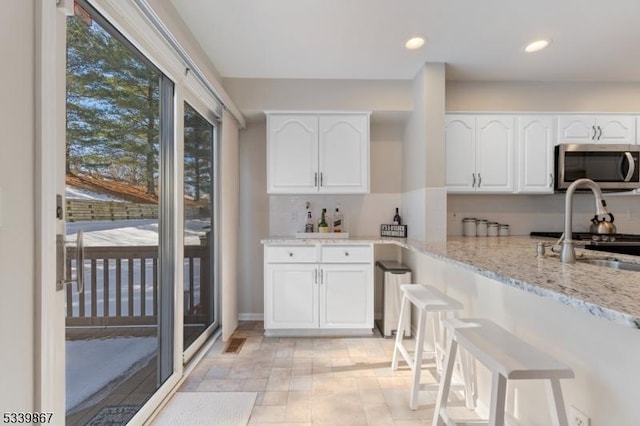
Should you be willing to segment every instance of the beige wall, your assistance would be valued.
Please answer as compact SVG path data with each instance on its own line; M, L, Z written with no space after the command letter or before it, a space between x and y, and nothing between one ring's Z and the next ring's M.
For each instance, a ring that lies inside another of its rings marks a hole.
M220 223L220 274L222 339L226 342L237 327L238 321L238 264L239 246L238 242L239 228L240 188L239 180L240 176L238 168L239 162L239 135L236 123L228 111L224 111L222 125L222 132L220 146Z
M472 111L514 111L587 112L640 112L640 83L582 83L560 82L516 82L448 81L446 87L446 108L447 112Z
M0 287L4 293L0 300L0 339L2 346L0 353L0 364L3 368L0 390L0 412L17 411L26 412L34 410L34 292L35 248L34 244L35 206L34 202L35 90L35 10L33 1L10 0L3 2L3 12L0 16L0 43L5 66L0 67L0 79L6 83L3 88L0 115L0 126L2 133L0 144Z
M307 199L315 206L333 208L336 201L340 201L345 217L346 230L356 235L365 236L378 235L380 222L391 220L394 206L399 206L401 187L401 157L403 124L392 117L380 117L371 126L371 145L370 149L371 167L371 193L364 195L346 195L336 196L304 195L297 196L281 195L267 195L266 190L266 122L264 114L255 114L248 120L246 129L240 132L240 224L239 289L238 300L241 319L260 318L263 312L263 248L259 240L273 234L279 234L278 229L284 228L287 234L292 235L304 220L304 203ZM291 213L295 210L300 210L297 214L297 222L291 222ZM292 109L288 104L277 109ZM369 219L360 223L363 216ZM345 105L336 100L337 105Z
M411 107L410 84L405 81L359 80L224 79L225 90L247 117L247 127L240 132L240 204L239 311L242 319L259 318L263 311L263 250L260 240L270 235L273 230L269 222L281 223L285 220L288 233L294 233L297 225L290 221L290 212L309 198L315 204L333 207L336 197L321 201L319 196L269 196L266 192L266 122L264 112L268 110L372 110L371 123L371 194L362 196L340 196L343 208L370 214L372 210L364 211L370 200L377 209L376 213L387 211L386 216L391 220L394 208L399 202L398 194L401 190L401 177L402 123ZM366 226L364 231L370 236L372 226ZM270 217L270 209L276 212L274 217ZM304 212L296 218L302 220Z

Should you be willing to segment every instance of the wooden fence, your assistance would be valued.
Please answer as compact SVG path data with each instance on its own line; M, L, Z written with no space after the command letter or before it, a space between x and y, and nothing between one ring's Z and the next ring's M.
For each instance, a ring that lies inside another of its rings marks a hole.
M117 220L140 219L158 219L158 204L145 204L125 202L97 201L66 199L66 220L70 222L100 220Z
M78 293L76 283L67 286L66 297L66 325L71 326L112 326L135 325L154 325L158 323L158 246L111 246L109 247L85 247L85 261L83 270L85 278L84 290ZM185 246L184 262L185 302L185 314L195 322L207 316L206 307L209 294L209 245ZM71 280L72 272L75 268L76 247L67 247L67 279Z

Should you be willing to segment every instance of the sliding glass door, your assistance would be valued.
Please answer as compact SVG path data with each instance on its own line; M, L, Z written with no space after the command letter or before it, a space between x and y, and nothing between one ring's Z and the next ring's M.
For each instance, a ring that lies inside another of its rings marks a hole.
M217 325L217 298L215 250L216 233L215 218L216 205L215 200L217 183L215 161L216 127L186 101L184 107L184 213L185 219L184 230L184 264L183 279L184 309L183 341L185 351L198 340L202 340L203 333Z
M81 274L84 278L84 286L73 284L66 287L66 424L125 425L173 372L174 325L173 270L176 256L173 251L172 230L176 228L174 206L170 205L174 164L174 84L136 49L101 16L86 3L76 3L75 16L68 18L67 43L67 136L65 182L66 241L73 244L66 248L67 280ZM79 255L84 240L84 257Z

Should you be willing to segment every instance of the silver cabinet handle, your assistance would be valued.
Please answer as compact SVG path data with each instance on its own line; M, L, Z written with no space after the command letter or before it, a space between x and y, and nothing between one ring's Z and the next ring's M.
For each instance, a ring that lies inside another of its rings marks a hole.
M473 180L472 185L472 187L475 187L476 183L476 178L475 173L472 173Z
M317 187L318 185L318 174L316 171L314 174L314 187Z
M602 130L600 126L597 126L597 127L599 131L598 138L596 139L600 140L602 135Z
M318 269L315 270L314 279L314 284L318 285Z
M553 186L554 181L553 176L553 174L549 174L550 181L549 182L549 187L552 188Z
M478 173L478 188L480 188L481 184L481 175L482 174Z
M323 270L320 269L319 271L320 277L320 284L322 285L324 280L323 275Z
M320 172L320 186L323 186L323 172Z
M596 138L596 131L597 133L596 127L594 124L592 127L593 133L592 140L595 140Z
M635 162L633 157L631 153L629 152L625 152L625 156L627 160L629 163L629 169L626 176L625 175L624 180L625 182L629 182L633 176L635 171ZM622 167L621 170L622 172Z

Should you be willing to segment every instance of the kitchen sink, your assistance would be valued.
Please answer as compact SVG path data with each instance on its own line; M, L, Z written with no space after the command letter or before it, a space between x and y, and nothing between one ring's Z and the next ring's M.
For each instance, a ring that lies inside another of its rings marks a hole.
M625 262L613 259L594 259L585 258L576 260L581 263L586 263L598 266L602 266L617 269L631 271L635 271L640 272L640 264L633 263L629 262Z

